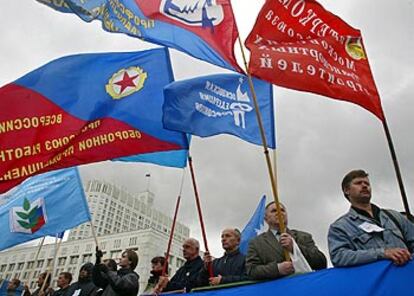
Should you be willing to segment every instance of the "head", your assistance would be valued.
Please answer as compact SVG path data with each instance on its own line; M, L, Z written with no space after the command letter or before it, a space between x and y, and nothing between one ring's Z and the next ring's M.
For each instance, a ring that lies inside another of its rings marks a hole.
M68 287L72 280L72 274L68 272L61 272L57 280L57 286L62 289Z
M279 230L279 221L277 213L277 208L275 203L274 201L269 203L268 203L265 209L265 220L268 225L270 229ZM282 203L279 203L281 211L285 226L287 226L288 221L286 208L285 207Z
M44 273L39 274L37 281L38 287L42 287L45 280L46 280L45 288L46 286L47 288L50 284L51 280L51 275L46 273L47 272L42 272ZM47 280L46 278L47 275Z
M92 274L93 264L89 262L83 265L80 270L78 279L80 282L89 280L90 279L91 279Z
M121 258L119 258L119 261L118 265L122 268L126 268L132 270L134 270L136 267L138 263L138 256L136 252L130 249L126 249L121 255Z
M158 256L151 259L151 274L156 275L161 275L163 270L163 266L165 262L166 262L164 257L160 256ZM167 262L166 270L168 273L168 264Z
M371 189L370 182L368 178L368 174L362 170L354 170L345 175L342 181L342 190L344 195L352 205L359 204L369 204L371 197Z
M188 262L188 260L192 260L199 256L199 252L200 248L199 242L195 239L194 238L190 238L186 240L185 240L182 246L183 248L183 256Z
M239 230L235 228L227 228L222 231L221 237L221 241L223 249L227 252L231 252L236 250L239 246L241 237L241 234Z
M20 284L20 280L15 278L15 279L10 280L8 284L7 289L9 291L14 291L18 288Z
M104 261L103 259L103 264L107 266L110 271L117 271L117 264L115 260L111 259L105 259Z

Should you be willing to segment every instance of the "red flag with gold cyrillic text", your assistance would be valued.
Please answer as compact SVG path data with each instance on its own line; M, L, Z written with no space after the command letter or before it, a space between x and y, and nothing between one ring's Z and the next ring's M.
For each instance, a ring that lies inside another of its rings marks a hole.
M324 9L319 3L313 0L267 0L260 12L253 29L246 40L246 45L251 52L249 70L251 74L262 79L283 87L316 93L336 99L351 102L359 105L376 115L379 119L384 120L384 116L378 92L369 66L360 31L353 28L337 16Z

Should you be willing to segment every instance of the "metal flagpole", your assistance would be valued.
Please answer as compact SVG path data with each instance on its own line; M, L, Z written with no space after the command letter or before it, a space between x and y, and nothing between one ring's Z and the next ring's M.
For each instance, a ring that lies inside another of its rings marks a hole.
M252 93L256 116L258 123L263 146L265 158L268 170L269 177L271 182L271 186L274 200L276 207L278 220L280 229L281 233L286 232L286 226L282 215L277 186L277 182L276 173L277 169L275 166L275 174L273 171L265 134L262 118L257 100L256 92L255 92L253 83L251 75L248 70L248 67L243 45L239 35L238 40L240 47L244 64L245 70L247 74L250 89ZM285 259L290 261L290 256L288 251L284 250Z
M208 247L207 239L206 234L205 227L202 214L200 200L196 183L194 171L192 161L192 157L188 155L188 160L191 174L193 187L195 195L196 204L198 212L201 227L202 235L204 243L205 250L210 254ZM213 268L211 262L208 265L208 269L210 277L214 277Z
M166 276L167 274L167 267L170 254L171 246L173 238L176 222L176 221L178 214L179 207L181 199L182 192L185 174L185 168L183 168L183 172L182 175L180 188L176 203L175 211L171 228L170 233L167 249L165 256L165 261L163 266L162 275L162 276Z

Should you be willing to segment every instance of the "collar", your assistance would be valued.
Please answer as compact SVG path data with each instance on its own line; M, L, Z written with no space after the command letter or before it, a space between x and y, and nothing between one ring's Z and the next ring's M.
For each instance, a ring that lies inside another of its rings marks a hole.
M240 252L239 248L235 249L234 251L230 252L226 252L225 251L224 256L228 256L230 257L238 255Z
M378 223L380 223L380 213L381 209L377 206L375 204L371 204L372 209L373 217L366 211L355 207L353 206L351 206L350 213L352 218L355 219L360 218L358 217L362 216L371 220L373 220Z

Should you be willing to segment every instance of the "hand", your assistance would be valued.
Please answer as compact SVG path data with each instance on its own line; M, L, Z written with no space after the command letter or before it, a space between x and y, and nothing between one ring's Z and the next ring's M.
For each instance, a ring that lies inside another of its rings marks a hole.
M213 277L209 278L209 281L210 285L215 286L215 285L219 285L221 282L222 276L220 275L216 276L218 277Z
M291 235L287 233L282 233L280 236L280 237L279 241L283 248L284 248L290 252L291 253L293 253L293 239Z
M392 248L390 249L385 249L384 253L384 257L387 259L392 260L395 265L399 265L400 266L405 264L411 259L411 255L409 251L407 249L401 248Z
M97 245L96 247L96 251L95 256L96 256L96 260L95 264L98 265L101 263L101 258L103 257L103 253L102 250L99 249Z
M289 275L294 273L294 269L293 264L291 261L285 261L281 263L278 263L278 269L280 274L283 275Z
M160 276L157 284L154 289L154 291L153 293L157 295L161 293L165 288L167 285L169 281L168 276Z

